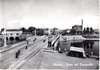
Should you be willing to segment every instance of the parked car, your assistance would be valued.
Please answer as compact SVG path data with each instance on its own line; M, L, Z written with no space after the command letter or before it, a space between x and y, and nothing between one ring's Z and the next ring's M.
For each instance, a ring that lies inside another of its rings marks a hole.
M71 46L69 51L66 55L74 57L82 58L86 58L86 57L85 53L84 48L76 47Z

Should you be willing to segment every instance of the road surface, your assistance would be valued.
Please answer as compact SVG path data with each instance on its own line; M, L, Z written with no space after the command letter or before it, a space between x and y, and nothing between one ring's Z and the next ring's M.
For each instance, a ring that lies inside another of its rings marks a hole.
M41 37L39 38L34 42L28 45L28 49L26 51L25 46L26 48L26 42L25 41L20 44L19 45L15 47L0 53L0 67L1 69L5 69L9 68L9 66L16 62L21 58L23 58L24 55L25 57L25 53L32 50L37 47L37 46L42 44L43 42L44 37ZM21 52L21 53L18 59L15 58L15 54L18 50L19 48Z

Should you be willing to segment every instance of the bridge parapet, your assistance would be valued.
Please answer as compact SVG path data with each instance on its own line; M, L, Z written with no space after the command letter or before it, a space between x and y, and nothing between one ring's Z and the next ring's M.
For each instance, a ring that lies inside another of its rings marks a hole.
M56 47L58 43L58 39L61 37L59 35L57 38L52 41L51 45L54 47Z

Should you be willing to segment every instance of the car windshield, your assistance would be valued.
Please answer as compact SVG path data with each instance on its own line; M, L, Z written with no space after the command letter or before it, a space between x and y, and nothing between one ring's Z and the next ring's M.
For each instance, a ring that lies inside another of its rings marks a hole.
M70 51L68 54L68 56L79 57L79 58L83 58L83 53L81 52L74 51Z

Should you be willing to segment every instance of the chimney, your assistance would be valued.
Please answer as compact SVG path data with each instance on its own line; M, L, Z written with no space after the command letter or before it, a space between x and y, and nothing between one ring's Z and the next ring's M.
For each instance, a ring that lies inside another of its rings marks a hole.
M83 19L81 19L81 23L82 29L83 31Z

